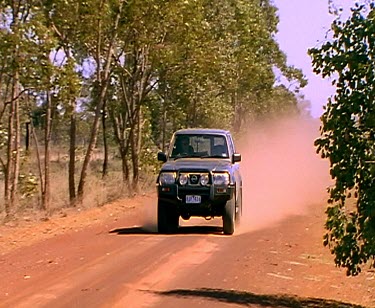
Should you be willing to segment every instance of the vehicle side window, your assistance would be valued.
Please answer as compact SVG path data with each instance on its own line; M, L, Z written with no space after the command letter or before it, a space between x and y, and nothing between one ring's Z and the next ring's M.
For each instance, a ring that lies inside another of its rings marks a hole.
M228 141L229 147L231 154L235 153L235 149L233 141L231 136L229 135L227 135L227 139Z

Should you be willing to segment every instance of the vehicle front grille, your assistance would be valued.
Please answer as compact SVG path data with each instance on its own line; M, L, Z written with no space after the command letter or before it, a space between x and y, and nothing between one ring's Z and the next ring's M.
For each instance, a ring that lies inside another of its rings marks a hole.
M189 184L192 185L198 185L199 183L199 182L201 175L199 174L190 174L189 177Z

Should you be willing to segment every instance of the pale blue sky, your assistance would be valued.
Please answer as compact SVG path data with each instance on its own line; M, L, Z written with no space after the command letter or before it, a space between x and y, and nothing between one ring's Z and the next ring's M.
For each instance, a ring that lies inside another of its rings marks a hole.
M302 91L306 99L310 101L312 105L311 112L312 116L319 117L323 111L322 106L326 104L328 97L334 94L335 90L330 81L322 79L320 75L315 75L312 71L311 58L306 54L309 48L317 46L326 40L326 35L330 27L334 17L328 13L328 0L274 0L274 5L279 9L278 13L280 20L278 29L280 29L276 37L282 50L287 54L288 64L293 65L301 69L307 78L309 83ZM334 1L337 6L343 7L344 11L344 16L348 16L350 7L354 5L354 1L348 0Z

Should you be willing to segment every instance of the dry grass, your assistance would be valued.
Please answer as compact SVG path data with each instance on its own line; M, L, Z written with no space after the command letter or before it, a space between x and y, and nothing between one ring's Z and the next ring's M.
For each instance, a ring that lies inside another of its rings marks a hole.
M100 155L96 155L90 165L90 169L86 181L85 194L79 209L87 209L101 206L107 203L126 197L134 195L128 184L124 183L122 176L121 161L114 156L110 158L108 174L103 180L102 175L102 160ZM70 206L69 198L68 175L68 163L67 156L62 154L64 151L60 149L55 149L53 154L50 166L51 174L51 193L50 210L42 215L51 215L64 209ZM36 217L41 215L41 198L39 192L35 192L33 196L19 199L18 208L12 209L12 214L16 219L20 217ZM139 186L139 193L144 193L148 192L154 188L154 174L145 171L140 177ZM38 176L38 165L35 157L28 157L28 159L23 161L20 172L27 173L31 172ZM4 189L0 189L0 223L5 218ZM81 169L82 161L77 161L75 183L77 188ZM0 187L4 187L3 179L0 179Z

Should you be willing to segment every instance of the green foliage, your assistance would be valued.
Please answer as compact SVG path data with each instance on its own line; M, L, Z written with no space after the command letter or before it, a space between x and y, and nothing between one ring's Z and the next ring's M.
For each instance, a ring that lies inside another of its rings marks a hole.
M375 11L373 7L366 13L365 6L356 5L352 12L352 16L346 21L336 20L332 25L333 41L309 51L312 58L315 72L324 76L332 76L336 87L336 94L333 99L329 100L322 118L321 136L315 143L317 150L323 158L329 158L331 167L330 172L332 177L335 181L335 185L329 189L330 194L326 225L327 231L324 240L324 244L329 246L335 257L336 265L347 268L347 275L357 275L361 270L362 265L370 260L374 266L375 250L375 183L374 179L375 143L375 106L374 102L375 94ZM350 205L355 202L355 206Z
M223 128L231 127L237 114L241 114L243 119L253 118L249 115L263 115L271 111L270 106L274 100L273 96L278 91L273 91L275 80L274 68L278 68L281 73L288 81L296 83L296 91L307 83L301 71L287 65L285 56L274 39L277 28L278 20L275 7L268 1L239 1L223 0L214 2L201 0L202 1L187 1L170 9L173 13L165 27L167 34L157 53L162 54L160 66L158 66L159 80L158 92L165 107L162 111L167 112L172 128L213 125Z
M296 94L290 91L283 85L279 85L272 88L271 93L262 99L263 103L261 106L258 106L257 115L270 118L271 116L278 117L285 115L290 115L297 114L299 111L298 107L299 101L301 97L296 96Z
M32 120L40 141L46 127L46 93L51 94L52 124L52 143L63 143L62 148L68 148L70 120L76 125L76 143L85 147L92 135L96 135L98 125L93 125L95 114L108 114L107 129L112 129L113 140L122 148L124 157L129 159L127 168L155 166L155 150L165 145L174 130L185 127L213 127L230 129L256 117L294 109L296 105L296 94L285 87L275 87L275 68L288 82L296 84L296 91L306 83L301 71L287 65L285 56L274 39L278 23L277 10L270 0L203 0L185 1L139 0L128 1L116 0L62 0L20 1L18 6L12 0L0 1L0 106L4 107L11 97L11 86L16 77L7 72L17 71L17 79L21 120ZM143 138L133 138L138 142L129 142L132 136L138 136L141 131ZM5 107L2 119L6 119L10 111ZM6 133L0 141L7 142Z
M76 63L73 58L69 57L64 65L60 67L56 71L56 75L54 79L55 91L55 97L59 103L65 103L63 105L69 116L70 114L75 111L71 109L73 104L67 104L71 101L77 99L80 95L81 86L81 82L79 74L76 70Z

